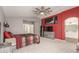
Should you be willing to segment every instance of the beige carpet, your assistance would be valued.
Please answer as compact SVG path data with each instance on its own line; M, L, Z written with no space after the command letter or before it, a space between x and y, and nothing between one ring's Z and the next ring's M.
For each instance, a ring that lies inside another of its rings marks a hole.
M15 50L14 53L72 53L76 52L76 44L75 43L67 42L64 40L54 39L42 38L41 36L41 40L40 44L34 44L24 47L20 49Z

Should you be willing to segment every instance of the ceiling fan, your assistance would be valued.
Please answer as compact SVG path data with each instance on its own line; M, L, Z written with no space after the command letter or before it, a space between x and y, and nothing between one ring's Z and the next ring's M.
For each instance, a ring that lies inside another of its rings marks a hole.
M35 10L33 10L34 14L39 15L46 15L51 13L52 12L51 8L47 7L49 8L46 8L43 6L39 8L35 8Z

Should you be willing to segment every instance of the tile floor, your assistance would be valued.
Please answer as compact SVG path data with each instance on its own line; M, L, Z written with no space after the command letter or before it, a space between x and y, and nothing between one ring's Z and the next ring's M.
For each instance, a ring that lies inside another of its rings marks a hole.
M54 39L42 38L41 36L40 43L41 44L34 44L24 47L20 49L15 50L14 53L75 53L76 51L76 44L71 42L68 42L64 40Z

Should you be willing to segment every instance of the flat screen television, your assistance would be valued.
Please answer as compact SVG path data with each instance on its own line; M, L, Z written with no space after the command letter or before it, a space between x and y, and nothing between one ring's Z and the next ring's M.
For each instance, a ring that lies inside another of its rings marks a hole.
M52 19L54 18L47 18L46 21L47 24L52 24L54 20Z
M51 18L47 18L46 21L47 24L57 24L57 16L55 16Z
M47 26L45 31L52 32L53 31L53 27L52 26L48 26L48 28Z

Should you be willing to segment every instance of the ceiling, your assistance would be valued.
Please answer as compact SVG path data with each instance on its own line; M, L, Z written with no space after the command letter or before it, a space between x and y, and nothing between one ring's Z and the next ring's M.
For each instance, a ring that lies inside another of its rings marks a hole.
M33 18L36 17L45 17L49 16L54 15L63 11L76 7L77 6L45 6L46 8L49 7L53 10L52 11L50 15L44 16L38 16L33 13L33 10L36 8L40 8L40 6L4 6L2 7L4 12L5 17L15 17L13 18L20 17L24 17L22 18L27 17Z

